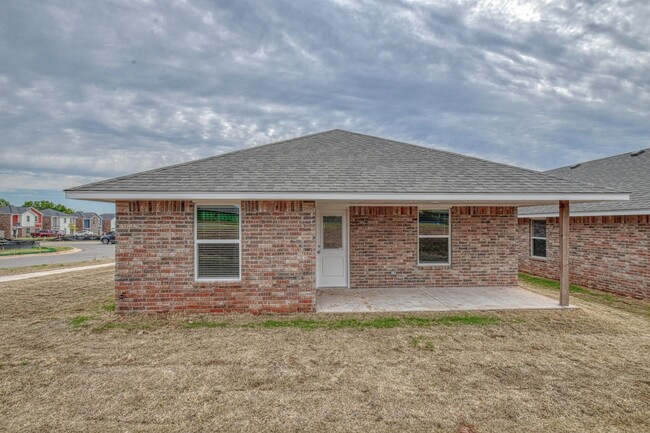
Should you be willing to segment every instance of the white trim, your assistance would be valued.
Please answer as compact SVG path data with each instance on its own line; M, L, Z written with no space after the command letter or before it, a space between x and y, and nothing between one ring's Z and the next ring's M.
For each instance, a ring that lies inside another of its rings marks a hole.
M91 191L65 191L66 198L102 201L131 200L277 200L328 200L385 201L389 200L400 201L435 201L452 203L467 202L488 203L486 202L524 204L548 204L563 200L579 202L629 200L629 194L623 193L364 193L316 192L223 192L219 193L209 192L131 192L117 191L113 192Z
M351 240L350 230L351 226L349 206L345 208L347 223L347 240L346 238L347 246L347 288L350 289L351 287L351 247L350 238Z
M417 212L417 261L416 266L420 267L443 266L451 266L452 260L452 251L451 244L452 226L451 209L445 209L426 207L418 207ZM446 238L448 241L448 258L447 262L427 263L421 263L419 254L420 238ZM448 214L448 235L420 235L420 229L419 214L421 210L426 211L446 211Z
M548 244L548 234L545 238L539 237L535 237L534 234L533 225L534 221L543 221L546 227L546 220L542 218L531 218L529 222L529 228L530 250L530 257L535 259L539 259L546 260L548 255L543 256L535 255L534 252L534 240L545 240L545 253L547 252L546 248ZM547 229L547 227L544 228Z
M239 208L239 222L238 226L239 232L238 240L197 240L197 216L199 206L209 206L209 203L194 204L194 234L193 238L194 242L194 282L241 282L242 268L242 218L241 203L231 202L227 204ZM239 274L238 278L199 278L198 273L198 244L233 244L237 243L239 247ZM216 205L224 204L222 202Z
M639 210L630 210L608 211L570 211L570 216L616 216L641 215L650 215L650 209L641 209ZM559 217L559 212L554 213L549 213L527 214L518 214L518 218L552 218Z

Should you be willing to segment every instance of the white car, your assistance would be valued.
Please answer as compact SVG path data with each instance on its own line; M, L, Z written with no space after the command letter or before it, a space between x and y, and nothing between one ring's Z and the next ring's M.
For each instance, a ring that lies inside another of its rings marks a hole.
M84 230L77 232L74 234L74 238L77 239L81 239L90 238L96 236L92 231L88 230Z

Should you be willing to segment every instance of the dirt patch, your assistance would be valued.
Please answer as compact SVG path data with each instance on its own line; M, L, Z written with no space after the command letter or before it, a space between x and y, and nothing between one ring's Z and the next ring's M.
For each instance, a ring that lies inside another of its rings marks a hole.
M606 305L577 300L578 310L481 312L464 315L439 313L398 315L384 314L271 316L149 315L117 316L111 311L113 269L98 269L79 275L73 273L0 284L3 307L0 314L0 426L9 431L331 431L566 432L573 431L608 432L648 431L650 427L650 322L644 317Z

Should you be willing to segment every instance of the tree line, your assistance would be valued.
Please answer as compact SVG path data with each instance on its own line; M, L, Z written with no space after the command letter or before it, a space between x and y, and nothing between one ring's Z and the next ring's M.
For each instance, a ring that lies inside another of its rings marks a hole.
M70 214L74 213L75 211L61 204L56 204L50 201L46 200L39 201L25 201L22 206L25 207L32 207L38 210L51 209ZM11 205L9 201L3 198L0 198L0 207L3 207Z

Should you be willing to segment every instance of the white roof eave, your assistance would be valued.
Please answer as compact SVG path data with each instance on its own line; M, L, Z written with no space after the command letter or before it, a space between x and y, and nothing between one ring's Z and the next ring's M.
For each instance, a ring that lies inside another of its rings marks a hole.
M66 198L71 199L112 202L119 201L142 200L180 200L203 201L228 200L306 200L310 201L321 200L378 203L393 202L397 203L412 202L416 203L421 202L449 204L474 204L518 206L555 204L559 201L590 202L629 200L629 194L612 192L600 193L364 193L332 192L180 192L84 191L73 191L65 191Z

